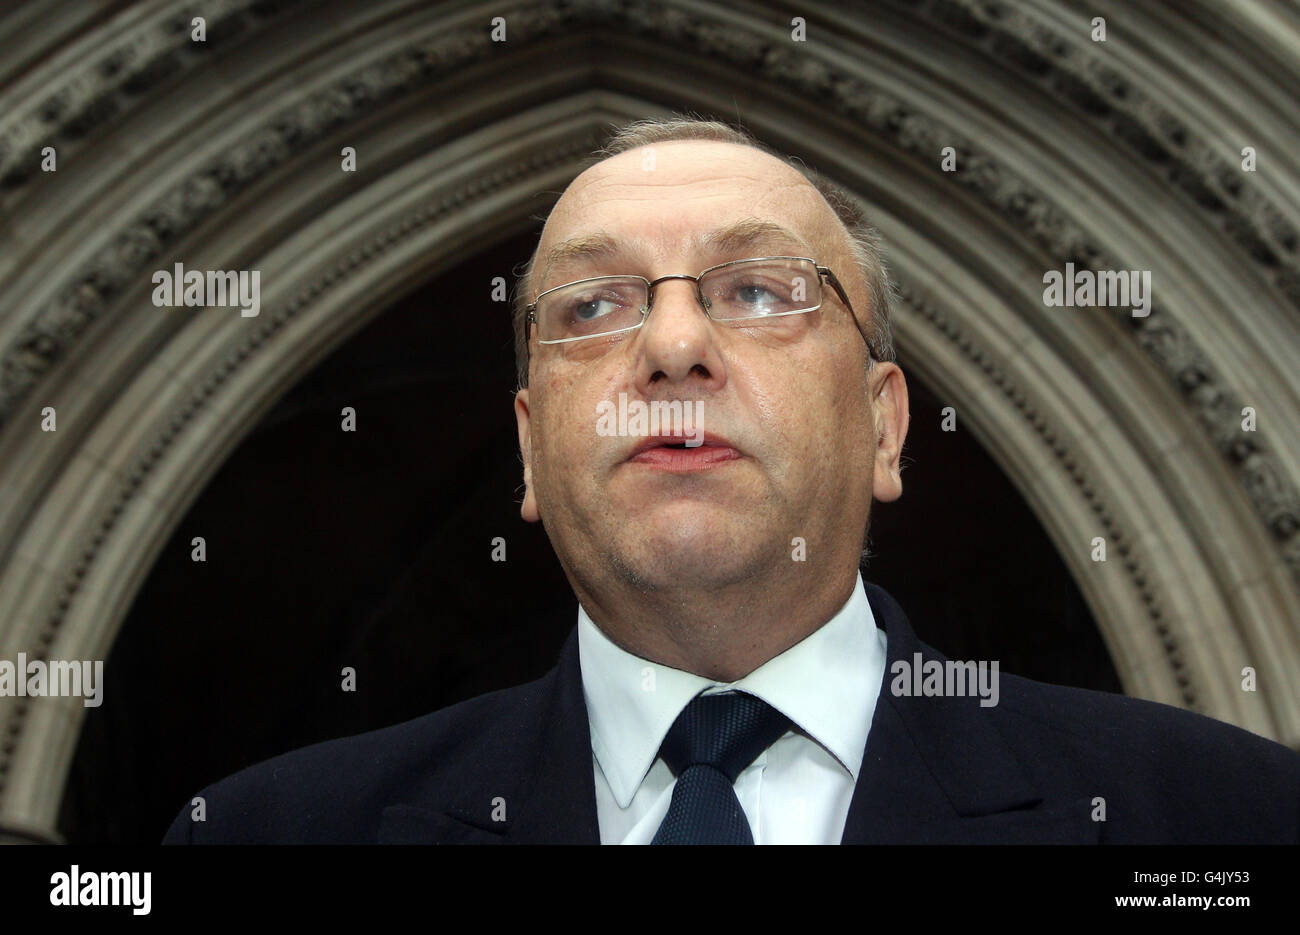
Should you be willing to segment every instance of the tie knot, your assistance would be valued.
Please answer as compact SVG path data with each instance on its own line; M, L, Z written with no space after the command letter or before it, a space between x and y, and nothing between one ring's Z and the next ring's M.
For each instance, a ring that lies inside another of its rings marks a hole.
M685 707L668 732L659 753L675 776L692 766L704 764L712 766L724 773L731 782L769 746L785 733L791 723L787 717L756 696L737 692L697 696Z

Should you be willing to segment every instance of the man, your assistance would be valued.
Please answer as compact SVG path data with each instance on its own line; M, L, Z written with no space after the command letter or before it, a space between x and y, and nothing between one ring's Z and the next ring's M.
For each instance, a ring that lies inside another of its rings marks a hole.
M978 842L1295 842L1300 836L1300 755L1245 731L1163 705L993 675L992 692L912 692L901 673L919 661L943 668L944 657L918 641L892 597L860 579L858 568L871 502L901 496L900 457L908 426L908 391L889 342L889 286L872 232L847 198L723 124L683 119L626 127L556 202L523 279L515 321L521 384L514 403L524 468L523 518L543 523L580 603L578 623L552 672L531 684L483 696L398 726L309 747L252 767L206 789L175 818L167 842L586 842L591 843Z

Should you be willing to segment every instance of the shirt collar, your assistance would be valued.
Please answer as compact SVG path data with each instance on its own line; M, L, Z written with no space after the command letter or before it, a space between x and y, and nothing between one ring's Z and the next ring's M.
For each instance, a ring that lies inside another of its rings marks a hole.
M612 643L579 605L578 618L579 656L594 753L618 806L626 809L656 758L668 730L689 701L703 691L743 690L764 700L782 713L835 757L856 781L884 671L885 655L860 575L848 600L832 618L806 638L735 682L723 683L641 658Z

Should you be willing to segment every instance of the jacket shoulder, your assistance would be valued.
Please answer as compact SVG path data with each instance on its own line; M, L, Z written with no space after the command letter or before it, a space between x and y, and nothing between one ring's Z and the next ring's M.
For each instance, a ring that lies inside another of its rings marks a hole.
M1162 703L1120 695L1042 683L1014 676L1002 676L1001 694L993 722L1028 771L1049 788L1068 788L1070 794L1105 800L1106 837L1116 841L1225 842L1296 841L1300 838L1300 755L1281 744L1213 718Z
M351 736L315 743L251 765L200 790L176 815L162 843L328 843L375 842L383 809L418 796L438 798L442 790L455 788L457 773L468 764L489 760L501 762L526 755L523 746L552 686L555 671L527 684L491 692L404 722ZM195 798L202 799L203 820L194 820Z

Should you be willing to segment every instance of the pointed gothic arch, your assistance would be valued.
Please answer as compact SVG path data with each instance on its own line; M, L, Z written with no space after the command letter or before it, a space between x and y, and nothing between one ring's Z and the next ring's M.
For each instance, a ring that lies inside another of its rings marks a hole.
M1297 83L1300 35L1263 11L1254 22L1226 22L1213 3L1186 3L1181 13L1103 1L1112 43L1103 49L1088 37L1088 17L1069 4L1040 2L1013 9L981 0L882 3L856 15L810 2L807 43L795 45L779 4L589 0L554 6L469 3L435 16L424 3L384 0L356 9L232 0L214 9L206 46L190 42L184 3L127 6L108 21L44 23L0 87L0 295L0 646L49 658L104 658L137 589L185 510L259 416L330 351L415 285L530 224L613 123L678 109L741 119L760 139L800 157L856 194L882 231L903 299L895 324L902 365L949 401L1031 504L1085 593L1129 693L1192 708L1296 745L1300 740L1300 385L1292 363L1300 357L1300 166L1284 88ZM0 698L0 821L52 829L84 710L79 699ZM180 259L191 267L262 270L262 308L258 317L153 307L149 274ZM1151 315L1043 307L1042 275L1067 263L1152 270L1155 299ZM1256 146L1269 169L1247 176L1235 163L1242 145ZM362 172L340 172L341 147L356 147ZM505 14L509 40L493 44L487 23ZM38 170L45 145L59 154L56 174ZM1243 666L1259 671L1259 691L1240 690ZM1239 430L1244 406L1259 413L1259 432ZM46 406L58 412L58 432L38 431ZM0 49L16 46L20 23L10 19ZM1108 562L1091 561L1094 537L1107 540ZM942 147L953 146L958 171L940 169ZM1200 56L1206 71L1191 76L1179 63ZM1221 36L1207 51L1200 30Z

